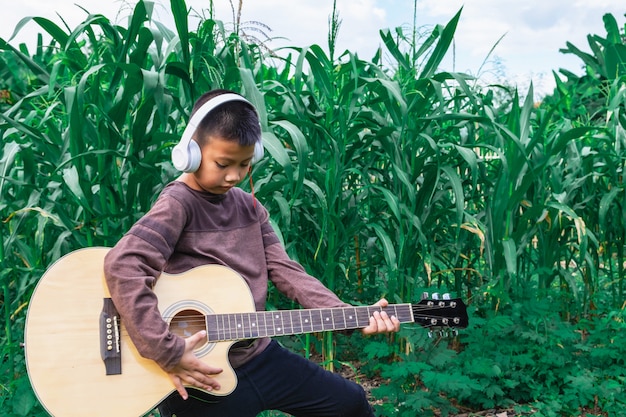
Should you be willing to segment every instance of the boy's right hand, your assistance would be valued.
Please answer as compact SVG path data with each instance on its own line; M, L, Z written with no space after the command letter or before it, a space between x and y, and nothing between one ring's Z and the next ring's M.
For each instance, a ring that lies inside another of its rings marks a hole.
M210 366L199 360L193 352L196 347L205 341L206 335L204 329L185 339L185 350L178 364L171 370L168 373L176 389L184 400L188 399L188 394L184 384L209 391L220 388L219 383L211 376L221 373L222 369Z

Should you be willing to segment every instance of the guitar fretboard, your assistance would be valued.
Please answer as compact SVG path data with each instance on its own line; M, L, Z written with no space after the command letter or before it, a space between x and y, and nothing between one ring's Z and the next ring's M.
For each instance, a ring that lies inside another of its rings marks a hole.
M217 314L206 315L207 337L209 342L214 342L307 333L365 328L369 325L369 320L375 311L382 311L382 307L372 306L365 306L361 307L345 307L318 309L284 310L243 313ZM411 304L394 304L384 308L387 314L396 316L401 323L414 322Z

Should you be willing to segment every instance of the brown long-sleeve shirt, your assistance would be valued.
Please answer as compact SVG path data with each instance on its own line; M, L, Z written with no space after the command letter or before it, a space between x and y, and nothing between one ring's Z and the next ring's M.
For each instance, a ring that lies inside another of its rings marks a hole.
M239 273L250 287L257 311L265 310L268 280L272 281L280 291L306 308L340 307L347 305L316 279L306 273L300 264L290 260L269 222L268 212L258 201L254 205L252 196L237 188L220 195L196 191L181 182L176 181L167 185L150 211L138 221L105 257L105 277L112 297L131 339L142 356L156 361L162 368L169 370L179 362L184 350L184 340L172 333L158 310L156 294L151 290L162 271L172 274L182 273L194 267L209 264L225 265ZM263 351L270 339L261 339L247 349L232 349L229 358L233 367L238 367Z

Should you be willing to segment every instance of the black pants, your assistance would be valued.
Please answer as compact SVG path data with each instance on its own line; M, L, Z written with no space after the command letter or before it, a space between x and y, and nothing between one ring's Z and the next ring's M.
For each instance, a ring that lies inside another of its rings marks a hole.
M189 388L189 399L184 401L176 391L158 407L162 417L250 417L254 417L266 410L279 410L297 417L375 417L362 387L333 373L326 371L318 365L281 347L277 342L273 341L264 352L243 366L235 370L238 378L238 384L234 392L227 396L214 396Z

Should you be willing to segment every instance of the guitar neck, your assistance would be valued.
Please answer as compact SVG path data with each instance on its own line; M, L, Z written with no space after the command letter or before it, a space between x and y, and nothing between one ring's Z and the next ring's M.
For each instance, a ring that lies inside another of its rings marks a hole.
M223 314L212 314L205 316L208 342L213 342L246 339L328 331L334 331L363 328L369 326L369 320L375 311L385 311L390 315L396 316L402 324L414 321L411 304L394 304L383 308L376 306L326 308L318 309L286 310Z

